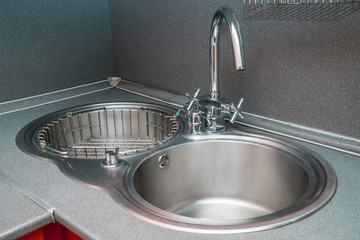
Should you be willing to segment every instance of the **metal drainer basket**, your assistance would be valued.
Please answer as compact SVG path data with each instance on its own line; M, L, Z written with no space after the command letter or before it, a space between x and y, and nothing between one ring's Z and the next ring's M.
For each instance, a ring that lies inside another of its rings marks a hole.
M79 158L104 158L106 151L111 150L116 152L121 155L133 154L137 152L141 152L164 143L176 135L179 130L180 124L176 117L167 113L153 109L139 108L120 108L110 109L102 108L100 109L92 109L75 113L68 112L66 116L58 118L47 124L38 131L37 136L38 144L45 149L64 156Z

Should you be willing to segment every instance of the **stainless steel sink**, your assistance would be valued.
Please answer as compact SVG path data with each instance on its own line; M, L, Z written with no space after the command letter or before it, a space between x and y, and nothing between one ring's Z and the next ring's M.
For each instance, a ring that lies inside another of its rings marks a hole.
M336 191L336 175L332 168L323 158L299 145L274 138L239 130L231 126L226 126L226 130L218 133L188 134L190 130L183 115L173 116L177 109L158 105L138 103L107 103L72 108L50 114L34 121L24 128L17 136L17 144L24 151L42 159L49 159L58 166L61 171L71 178L109 193L120 206L131 214L151 223L170 228L184 231L214 233L237 233L264 230L292 223L312 214L327 204ZM121 163L112 168L106 168L102 166L107 148L120 148L112 144L122 140L132 140L130 135L140 139L142 134L125 135L127 131L135 132L143 127L145 132L154 131L153 134L145 134L152 142L156 140L160 144L153 144L145 150L137 151L130 154L117 153ZM78 141L82 147L92 149L93 153L88 152L78 157L79 150L75 151ZM133 118L117 118L120 110L134 112ZM96 147L104 147L101 151L93 146L90 135L97 140L107 140L105 145L97 144ZM114 133L122 124L129 125L122 134ZM152 118L163 120L146 121L142 111ZM167 131L169 124L165 119L172 119L174 127ZM103 135L99 134L105 128L115 130ZM104 114L103 121L95 121L100 114ZM78 126L66 131L73 123ZM161 134L155 133L157 130L166 130ZM132 124L138 125L131 129ZM64 154L64 149L70 150ZM42 140L46 141L42 147Z

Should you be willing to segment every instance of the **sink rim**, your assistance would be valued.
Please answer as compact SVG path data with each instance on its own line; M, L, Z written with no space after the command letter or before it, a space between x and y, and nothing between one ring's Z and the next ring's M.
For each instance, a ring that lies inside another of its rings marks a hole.
M32 141L33 132L45 122L62 113L77 108L87 108L90 106L94 106L130 104L140 104L156 108L160 108L167 112L176 112L173 107L156 103L125 101L119 102L108 102L82 105L56 111L41 117L44 121L39 123L37 119L33 121L23 128L16 136L16 143L21 150L34 157L50 161L58 166L59 169L68 177L78 182L86 185L106 192L125 210L129 213L141 219L154 224L172 229L190 232L219 234L230 233L240 233L260 231L269 229L289 224L295 222L315 213L327 204L335 194L337 186L337 182L336 173L328 162L315 152L295 142L267 136L237 129L228 124L227 128L223 133L206 135L198 135L192 136L186 135L187 127L185 123L184 116L179 115L180 128L178 134L170 141L159 147L137 155L133 156L128 159L124 159L125 164L118 169L106 170L96 163L97 159L91 162L99 167L100 171L108 171L110 176L105 176L106 180L104 181L97 179L98 176L83 174L73 163L71 158L64 158L39 151L39 149L33 148ZM159 153L183 144L189 144L192 142L234 140L240 139L246 140L253 139L257 141L269 141L275 144L285 145L310 155L318 161L327 173L332 173L326 185L326 189L313 203L290 215L284 216L274 221L270 220L257 223L238 225L213 225L199 224L199 221L192 222L193 218L181 216L182 218L189 221L178 221L167 214L163 215L158 215L158 211L147 207L147 205L141 203L137 200L129 189L128 183L140 165L148 159ZM106 181L117 179L113 184ZM297 218L291 217L296 214Z
M146 201L136 190L134 184L134 177L136 172L142 164L153 157L166 151L183 145L192 144L191 141L184 141L151 153L151 155L144 157L132 163L133 166L129 169L126 178L126 198L130 205L125 208L134 215L148 222L165 227L188 232L209 233L240 233L260 231L275 228L296 222L313 214L322 208L331 200L335 193L337 188L337 179L335 171L328 162L315 152L296 143L289 142L270 137L241 131L242 135L231 135L233 134L221 135L195 136L192 138L198 140L195 142L214 142L219 141L252 142L258 144L262 142L274 143L276 145L285 146L288 152L304 154L311 158L311 160L303 159L299 156L295 156L305 162L314 161L325 175L325 183L319 196L311 200L311 202L288 214L292 207L307 195L309 190L293 204L281 210L265 215L253 218L252 217L250 222L246 219L222 221L222 224L216 223L216 221L202 220L175 214L159 208ZM120 192L124 193L124 187L120 187Z

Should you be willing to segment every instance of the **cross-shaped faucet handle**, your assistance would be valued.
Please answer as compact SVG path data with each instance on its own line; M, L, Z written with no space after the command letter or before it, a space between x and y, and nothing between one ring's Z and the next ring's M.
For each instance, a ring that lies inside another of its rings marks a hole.
M233 102L230 107L234 112L230 120L231 123L235 123L234 122L237 116L240 116L242 120L243 118L244 120L244 116L240 109L241 109L241 107L244 101L244 98L241 98L238 104L238 106L235 106Z
M200 92L200 88L198 88L196 92L195 92L193 96L189 93L188 92L184 94L191 100L188 106L187 107L188 112L190 110L191 110L192 107L195 102L199 102L199 99L197 98Z

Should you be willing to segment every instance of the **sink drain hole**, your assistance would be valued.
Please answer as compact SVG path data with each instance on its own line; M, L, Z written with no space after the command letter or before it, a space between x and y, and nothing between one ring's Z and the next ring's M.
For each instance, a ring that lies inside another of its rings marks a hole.
M168 155L166 154L164 154L160 156L158 160L158 166L161 168L165 168L169 165L170 161L170 159Z

